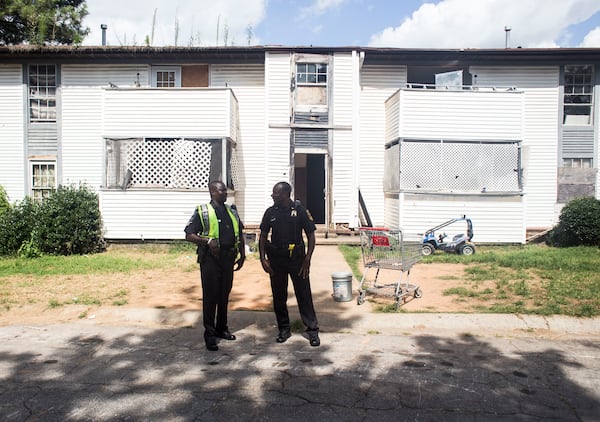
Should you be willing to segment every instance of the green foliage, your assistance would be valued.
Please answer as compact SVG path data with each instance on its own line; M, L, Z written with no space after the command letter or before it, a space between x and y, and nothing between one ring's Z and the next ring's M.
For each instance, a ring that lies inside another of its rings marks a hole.
M60 189L39 203L34 201L29 197L0 213L0 255L17 255L27 258L40 257L42 253L63 255L92 253L104 250L105 245L102 233L102 223L98 203L97 195L85 187L74 188L70 187Z
M6 192L3 186L0 185L0 215L4 213L10 206Z
M23 201L19 202L5 210L0 216L0 255L15 255L24 243L31 240L31 233L34 231L37 220L37 216L39 209L39 205L27 196Z
M359 280L362 278L361 269L360 271L359 263L362 261L361 248L357 246L354 246L342 244L338 247L352 271L354 277Z
M98 202L98 198L96 194L84 186L78 188L64 187L59 189L43 201L39 211L34 241L42 252L51 254L62 255L94 253L106 249L102 234L102 222Z
M547 237L547 243L552 246L562 247L573 246L600 246L600 201L592 197L581 197L573 200L566 204L562 210L559 218L559 222L552 230Z
M41 252L36 244L34 240L29 240L24 242L21 246L18 251L18 256L24 258L38 258L42 256L42 252Z
M81 44L85 36L89 34L89 28L83 26L82 21L88 15L86 0L0 0L0 45L6 45L26 43L37 45L48 45Z

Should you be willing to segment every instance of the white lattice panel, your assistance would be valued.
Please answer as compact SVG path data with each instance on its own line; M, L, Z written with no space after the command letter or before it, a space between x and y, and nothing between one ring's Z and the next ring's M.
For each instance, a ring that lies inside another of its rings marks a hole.
M232 181L234 188L241 186L240 175L239 160L237 154L238 151L236 147L232 149L231 160L231 169L230 167Z
M457 142L403 142L401 146L401 190L423 190L475 192L508 192L520 190L519 171L519 149L518 144L513 142L497 143Z
M212 149L212 142L204 140L163 138L157 139L140 139L112 140L107 141L107 186L112 187L120 186L132 187L206 189L210 180ZM126 180L128 170L131 174L128 185Z

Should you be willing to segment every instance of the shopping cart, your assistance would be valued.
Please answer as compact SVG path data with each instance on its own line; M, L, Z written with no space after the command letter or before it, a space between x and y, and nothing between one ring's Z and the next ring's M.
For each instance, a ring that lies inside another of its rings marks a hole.
M410 271L413 265L419 261L421 257L422 242L416 235L414 239L406 239L402 230L369 227L360 229L361 248L364 266L364 272L358 290L357 304L360 305L364 303L366 295L394 297L396 309L400 306L400 302L405 303L409 297L416 298L422 297L422 291L418 285L410 284ZM393 283L383 284L378 284L378 278L382 269L400 271L400 278ZM371 268L376 269L375 279L371 280L366 276Z

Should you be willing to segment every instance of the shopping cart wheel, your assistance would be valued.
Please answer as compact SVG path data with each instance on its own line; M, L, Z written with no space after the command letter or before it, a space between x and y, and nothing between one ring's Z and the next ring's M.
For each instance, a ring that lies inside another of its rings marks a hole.
M414 298L421 298L422 296L422 292L420 288L417 288L414 293Z
M357 305L362 305L364 303L365 299L365 292L361 291L360 290L357 299Z

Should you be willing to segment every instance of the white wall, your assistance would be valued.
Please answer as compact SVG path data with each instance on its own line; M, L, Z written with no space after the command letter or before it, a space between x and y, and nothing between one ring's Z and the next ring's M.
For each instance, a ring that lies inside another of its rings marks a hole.
M0 181L0 185L4 187L10 202L21 200L27 193L25 189L26 171L24 145L24 129L25 125L24 116L24 106L25 102L22 78L22 67L18 65L0 65Z
M341 128L333 130L332 167L332 186L333 202L332 219L333 223L351 223L356 220L357 204L357 193L354 186L356 167L354 162L356 147L353 143L353 134L351 130ZM330 123L336 126L351 126L353 122L353 95L356 83L353 72L355 63L351 53L336 53L333 57L333 78L330 82L332 91L332 102L330 110Z
M125 191L117 190L102 190L100 194L100 203L105 231L104 236L109 239L132 239L136 240L163 239L185 239L184 229L187 222L192 215L196 205L210 201L209 192L191 192L171 190L129 190Z
M472 219L474 236L472 240L477 243L525 243L525 230L522 197L518 196L510 197L483 197L399 194L401 208L399 226L409 233L423 233L428 229L436 226L448 220L465 215Z
M244 224L258 224L266 207L264 196L266 190L272 188L264 186L267 166L265 162L266 134L265 95L265 83L264 64L258 65L210 65L210 87L221 87L228 86L233 92L238 101L240 137L237 142L238 164L238 182L235 187L235 198L229 198L235 202Z
M522 139L523 101L523 94L519 92L460 91L427 90L400 90L398 118L399 122L398 136L406 138L427 139L517 140Z
M263 201L265 207L272 205L271 193L274 184L281 181L291 182L290 177L290 129L282 127L290 124L290 102L291 54L285 53L266 52L265 86L266 92L266 119L265 124L266 140L263 159L264 165L266 169L264 173L264 191L259 194Z
M104 143L102 135L104 118L103 113L103 99L104 90L110 82L119 86L130 87L134 85L139 73L142 86L147 85L148 67L143 65L138 66L116 65L62 65L62 84L61 93L62 109L59 139L59 153L61 157L63 179L60 183L69 184L85 183L96 189L101 186L103 179L103 169Z
M477 76L477 85L514 86L525 92L524 105L523 134L524 158L523 162L524 170L525 214L526 227L551 227L557 219L555 208L557 192L557 165L559 118L559 66L521 67L494 67L474 66L469 71Z
M365 201L368 212L374 225L384 225L383 171L385 136L385 102L393 93L406 84L407 76L406 66L396 65L398 66L363 66L361 73L360 115L360 144L358 161L355 165L360 171L359 187Z
M230 120L232 113L232 104L235 100L229 88L217 89L204 88L190 89L149 89L104 90L104 107L103 111L104 121L102 132L103 137L195 137L216 139L221 138L233 138L238 133L232 133L232 124Z

